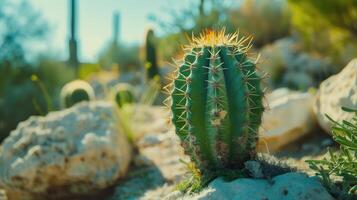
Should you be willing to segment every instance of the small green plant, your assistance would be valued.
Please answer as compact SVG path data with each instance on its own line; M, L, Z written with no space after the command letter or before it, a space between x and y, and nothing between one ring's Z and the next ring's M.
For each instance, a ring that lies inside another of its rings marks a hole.
M357 109L353 109L342 107L343 111L354 113L354 116L351 122L347 121L337 122L327 115L328 119L333 123L332 129L332 133L334 140L340 144L340 151L336 152L329 150L328 155L321 160L308 160L306 161L310 166L311 169L315 170L317 175L321 178L324 185L336 198L341 199L346 199L350 200L357 199Z
M149 81L146 86L140 98L140 104L152 106L159 97L161 87L160 84L160 77L155 77L155 78Z
M34 106L38 112L39 114L44 115L44 113L47 113L54 110L51 98L46 87L42 81L41 81L37 75L33 74L32 76L31 74L31 80L40 90L44 98L46 105L46 112L42 111L38 102L35 98L33 99L32 100Z
M148 80L151 80L155 78L156 77L160 78L158 65L157 60L157 54L156 50L155 39L154 31L151 29L149 29L146 34L146 41L145 52L146 60L145 67L147 71L147 76Z
M115 101L119 108L120 108L127 104L132 104L135 100L134 93L132 88L129 84L121 83L117 85L114 90L114 95Z
M199 37L193 37L191 44L186 47L187 51L182 65L177 68L170 89L171 97L169 106L172 112L172 121L176 128L176 133L179 137L186 154L190 156L194 164L198 168L204 179L212 174L216 177L231 171L236 171L244 168L244 162L254 157L258 135L258 129L261 123L261 118L264 108L262 103L263 93L260 86L262 77L258 74L255 63L248 58L247 52L251 45L250 37L239 38L237 34L230 34L226 35L224 30L220 31L207 31Z
M135 119L136 114L140 115L140 107L144 105L145 106L151 106L156 98L160 88L157 83L155 79L150 81L145 87L140 90L141 94L139 98L136 92L138 90L137 86L132 85L125 83L120 83L112 88L106 85L103 86L104 92L105 100L110 101L118 105L116 111L119 117L119 125L128 138L131 143L135 146L135 142L138 138L134 128L136 124ZM137 102L138 103L132 104L128 102ZM121 92L119 91L123 92L120 94L116 94Z
M95 98L94 91L92 87L86 82L81 80L75 80L66 84L62 89L60 95L61 103L61 107L64 108L68 108L79 102L83 101L87 101L94 100Z

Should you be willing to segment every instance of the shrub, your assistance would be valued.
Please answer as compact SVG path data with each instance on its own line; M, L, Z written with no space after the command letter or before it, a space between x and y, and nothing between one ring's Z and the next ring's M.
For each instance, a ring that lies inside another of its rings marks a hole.
M349 0L326 0L322 1L302 0L288 0L292 15L292 24L293 30L297 32L303 39L306 49L322 55L331 57L336 65L341 69L345 63L352 59L357 53L357 47L356 43L357 39L357 27L356 23L357 17L356 13L357 11L357 1Z
M354 112L355 116L351 122L346 121L338 122L335 121L328 116L329 120L333 123L332 132L334 140L340 144L340 151L338 152L329 151L328 156L321 160L306 160L309 164L311 169L315 170L318 176L322 179L323 183L327 188L336 198L341 199L347 199L351 200L356 199L357 195L357 109L351 109L343 107L342 109L347 112Z
M255 42L254 46L260 47L264 45L272 42L275 40L288 35L290 31L290 13L288 9L287 3L283 0L244 0L238 9L234 9L230 11L229 18L231 23L239 27L240 31L244 34L252 33Z

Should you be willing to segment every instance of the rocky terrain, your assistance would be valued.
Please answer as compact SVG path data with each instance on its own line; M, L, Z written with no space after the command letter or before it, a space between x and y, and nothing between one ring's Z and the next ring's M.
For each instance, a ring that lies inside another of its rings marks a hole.
M137 105L132 107L130 112L125 115L111 103L102 101L93 101L80 103L71 108L51 113L45 117L32 117L21 123L2 144L0 155L0 187L3 189L0 194L0 199L20 200L25 199L103 199L111 200L132 199L232 199L235 195L247 199L253 198L270 199L333 199L317 179L313 177L313 173L304 160L321 158L326 152L326 147L337 147L329 134L322 111L338 119L347 119L351 116L340 115L336 108L344 105L357 107L357 67L355 59L341 73L323 82L317 94L310 92L305 93L293 91L284 88L276 90L266 96L267 109L263 116L263 120L257 152L268 153L291 167L296 168L297 172L288 173L262 180L259 175L255 179L237 179L231 182L226 182L219 178L210 183L208 187L200 193L193 196L176 191L176 185L183 179L188 171L185 163L190 159L185 155L172 125L168 121L169 112L162 107ZM133 134L131 142L124 137L125 130L122 125L124 121ZM259 174L260 166L255 170Z

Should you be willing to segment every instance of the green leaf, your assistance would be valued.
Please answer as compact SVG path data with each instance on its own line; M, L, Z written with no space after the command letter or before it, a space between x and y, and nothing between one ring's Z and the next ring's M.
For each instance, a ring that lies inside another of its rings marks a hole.
M336 124L340 124L338 122L334 120L327 114L324 115L328 118L328 121L329 119L332 123Z
M344 124L353 128L357 129L357 126L345 120L343 120L343 124Z
M357 143L352 142L344 139L338 138L336 138L336 142L340 143L342 145L350 148L354 150L357 150Z
M328 149L328 153L330 157L326 157L322 160L306 160L310 168L315 171L317 175L321 178L324 185L329 191L339 197L344 198L348 196L354 195L357 190L357 123L352 123L357 121L357 110L349 108L343 108L343 110L349 112L354 112L355 116L352 121L343 120L342 122L338 122L334 120L329 116L325 115L332 123L332 133L334 140L340 144L340 151L337 153L332 152L331 149ZM339 179L343 179L342 184L338 184L334 181ZM338 179L332 178L330 177L338 177Z
M355 185L352 187L351 188L348 192L349 194L353 194L357 192L357 185Z
M357 108L355 109L342 106L341 110L342 109L344 111L349 112L353 112L357 113Z

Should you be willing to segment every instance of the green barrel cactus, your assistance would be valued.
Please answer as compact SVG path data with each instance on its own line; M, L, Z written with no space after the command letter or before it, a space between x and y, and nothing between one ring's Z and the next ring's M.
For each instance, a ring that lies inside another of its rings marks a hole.
M146 60L145 67L147 72L147 76L148 80L151 80L155 78L160 78L158 65L157 60L157 55L155 42L155 38L154 31L151 29L149 29L146 34L145 57L146 55L145 62Z
M200 170L216 171L222 169L239 169L243 167L244 163L255 155L256 144L258 137L258 129L261 123L261 119L264 109L262 101L263 93L261 86L261 75L258 73L254 62L248 58L247 52L250 47L250 38L239 38L237 34L226 35L224 30L219 32L213 31L207 31L199 37L193 37L191 44L186 47L187 52L184 57L183 64L178 66L170 88L171 100L169 106L172 112L172 121L175 126L177 134L185 151Z
M117 104L119 108L123 107L124 105L131 104L135 101L134 93L132 88L133 87L128 84L122 83L118 83L120 84L117 84L114 90L114 95L115 101Z
M84 81L80 80L74 80L64 85L61 91L60 96L61 101L60 101L62 109L63 108L68 108L79 102L83 101L87 101L94 100L95 98L94 91L90 84Z

